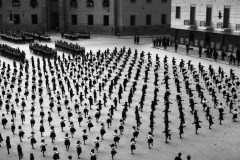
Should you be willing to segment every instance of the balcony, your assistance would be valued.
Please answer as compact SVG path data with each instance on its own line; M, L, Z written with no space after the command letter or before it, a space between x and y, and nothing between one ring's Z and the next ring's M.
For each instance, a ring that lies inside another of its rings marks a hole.
M223 32L230 32L231 30L231 24L229 23L225 24L221 22L220 22L218 23L217 24L217 28L215 30Z
M235 31L234 32L240 33L240 24L236 24Z
M184 20L184 25L186 28L195 29L196 29L197 25L196 21Z
M200 21L200 27L198 27L199 29L208 30L213 30L212 22L208 23L210 22L206 23L206 21Z

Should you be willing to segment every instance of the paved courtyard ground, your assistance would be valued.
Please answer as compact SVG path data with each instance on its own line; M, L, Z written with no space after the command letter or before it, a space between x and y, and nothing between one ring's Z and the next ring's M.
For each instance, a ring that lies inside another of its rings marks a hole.
M192 124L194 120L189 107L188 96L182 83L182 94L186 125L187 126L184 130L183 139L179 139L179 117L178 108L175 100L176 92L171 65L171 61L174 56L177 60L177 65L182 58L186 61L191 60L196 69L200 61L206 68L211 64L216 71L220 65L229 76L229 69L235 70L236 76L240 77L239 67L212 61L205 59L201 59L194 55L188 56L182 53L176 53L166 50L152 48L152 38L140 38L140 45L134 45L132 37L104 37L93 35L91 39L74 41L71 43L77 43L86 48L86 52L93 51L93 53L99 50L103 51L109 48L111 52L116 46L119 49L123 47L130 48L134 52L136 48L139 54L142 50L146 53L150 52L152 55L153 67L150 68L148 86L146 100L144 104L144 113L140 112L142 124L140 128L140 133L137 139L135 154L133 156L130 151L130 140L132 137L132 126L136 125L134 111L135 106L139 104L144 75L144 69L147 64L147 60L143 65L141 75L138 82L136 94L135 92L132 105L127 114L127 120L124 126L125 129L117 148L116 160L173 160L179 151L183 154L182 159L185 160L187 155L191 155L192 160L236 160L240 159L240 119L236 122L232 122L232 114L229 113L229 109L222 97L222 93L217 93L220 100L224 104L226 114L224 117L223 125L219 125L218 116L218 110L213 108L213 103L210 95L207 99L212 107L211 112L214 118L214 124L211 130L208 129L208 122L205 117L205 112L202 111L202 106L195 90L194 93L197 103L196 108L199 112L200 119L203 123L198 135L195 134L195 126ZM7 115L9 121L5 130L0 125L0 131L5 139L8 134L11 138L12 147L10 156L7 153L5 140L0 149L0 160L18 160L16 148L18 143L22 145L24 155L23 160L29 160L29 153L34 153L36 160L48 160L52 159L53 152L52 147L57 144L61 160L66 160L69 155L73 155L73 160L77 160L76 149L76 142L78 139L82 141L82 130L87 128L86 118L83 120L82 127L78 127L77 122L77 114L74 114L72 119L77 130L73 139L71 139L71 146L69 151L65 151L64 140L65 133L69 132L69 123L66 122L65 132L62 133L59 125L60 119L57 114L56 107L54 109L52 126L55 126L57 135L55 144L52 144L49 136L50 130L47 124L47 112L49 108L49 99L44 90L44 102L43 106L45 110L45 131L44 136L48 145L47 148L46 157L43 157L40 151L40 142L39 123L40 119L39 112L39 107L36 107L35 116L36 123L34 128L36 135L37 143L34 150L31 148L30 141L27 137L30 136L31 129L29 120L31 99L27 100L26 122L23 128L26 134L21 144L18 135L13 136L10 129L10 123L11 115ZM163 58L166 54L168 58L170 78L170 88L172 92L170 99L173 103L170 106L171 113L169 113L171 134L173 139L167 144L165 142L165 136L162 132L164 131L163 113L164 107L163 97L165 90L165 86L161 84L163 77ZM100 147L97 153L98 160L111 160L111 149L109 145L113 142L113 131L118 128L123 103L127 101L128 93L133 81L132 79L128 84L127 90L123 94L123 99L118 106L118 111L115 112L113 119L113 125L108 129L106 126L106 131L105 140L100 143ZM157 53L161 59L161 68L159 71L159 85L160 91L158 94L159 101L155 113L154 145L152 149L148 149L147 142L147 134L150 130L149 125L150 106L153 99L154 84L154 74L155 56ZM112 103L113 99L108 99L107 108L103 107L102 114L98 124L93 120L94 127L89 133L89 138L86 145L82 145L82 150L81 159L90 159L90 151L94 146L95 137L99 135L100 123L105 123L109 107ZM36 61L37 56L29 53L29 44L15 44L0 40L0 42L25 51L29 60L33 55ZM47 43L45 42L39 42L54 48L54 41L60 39L60 35L52 34L52 41ZM123 79L128 70L131 59L128 62L118 83L122 84ZM0 56L1 63L3 61L12 65L13 61ZM88 113L94 117L96 106ZM17 115L16 122L16 126L20 125L20 116ZM117 96L118 86L114 91L112 97ZM68 116L65 109L61 114L66 117ZM237 109L240 104L238 101L233 107ZM5 112L4 106L0 111L0 115ZM133 77L137 71L133 68ZM201 78L202 86L206 86ZM195 89L194 83L190 88ZM62 56L62 51L57 53ZM68 105L73 107L73 102ZM15 87L13 95L15 95L16 89ZM205 95L209 95L205 89ZM16 108L18 114L20 109ZM30 72L30 80L32 76ZM105 92L109 91L106 88ZM37 97L36 102L39 102ZM85 100L86 104L89 101ZM88 96L93 94L91 92ZM76 95L73 99L77 98ZM102 97L97 98L102 99Z

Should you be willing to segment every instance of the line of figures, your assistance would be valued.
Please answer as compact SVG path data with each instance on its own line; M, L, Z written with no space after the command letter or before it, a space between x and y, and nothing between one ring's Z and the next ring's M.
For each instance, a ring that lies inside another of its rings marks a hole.
M50 142L53 146L53 160L60 159L60 155L54 143L63 134L66 151L68 151L73 141L77 142L76 148L78 159L82 152L81 140L75 138L76 132L82 131L82 139L84 146L90 137L93 128L99 128L99 134L94 142L94 148L90 153L91 160L97 159L95 151L99 149L101 141L104 141L106 133L108 138L111 131L113 121L118 121L119 125L117 129L115 128L112 133L113 141L110 145L112 160L117 153L117 147L120 142L121 136L124 136L124 124L132 119L127 116L133 106L133 98L137 96L138 87L141 86L139 105L135 106L135 119L136 125L132 125L132 137L129 144L132 155L136 147L136 142L140 133L143 134L144 130L140 131L142 123L141 120L143 114L147 96L149 87L154 87L154 97L151 104L149 132L147 132L146 136L148 147L151 148L154 140L155 112L158 106L159 97L158 95L160 86L165 85L164 104L165 104L164 115L165 132L166 142L171 141L169 111L171 102L170 97L172 94L169 81L171 79L169 69L170 64L166 55L163 60L163 70L160 66L160 57L156 56L156 62L154 67L151 53L147 53L128 50L124 47L118 51L116 47L111 53L109 50L102 52L98 51L95 55L91 52L84 55L73 57L64 55L56 57L52 60L43 58L41 62L39 58L35 59L33 57L25 62L18 65L14 62L12 67L3 61L0 80L1 87L0 106L2 115L2 125L4 130L10 130L14 137L16 126L18 126L20 144L25 137L23 135L27 135L33 150L37 142L36 135L41 137L41 151L44 157L47 149L46 136L44 133L49 131ZM173 69L173 77L176 87L176 101L179 108L180 119L179 134L181 139L182 137L185 122L181 94L183 94L181 87L180 76L185 84L186 95L189 95L189 106L194 117L195 132L198 133L200 126L199 112L196 108L196 103L190 81L191 75L197 92L203 106L203 110L209 123L209 130L213 122L209 103L207 100L206 91L211 96L214 103L214 108L218 105L219 115L219 121L220 125L224 119L224 109L223 104L219 102L217 90L226 100L226 106L229 106L230 111L233 115L233 121L236 121L238 112L234 105L238 99L239 78L235 75L233 70L230 71L230 77L226 75L221 67L216 71L210 66L206 70L199 62L198 71L189 60L186 64L182 59L178 66L174 57L171 65ZM6 146L8 153L11 148L10 137L6 136ZM26 124L25 119L29 119L30 128L31 132L27 133ZM162 83L159 83L160 70L164 72ZM121 111L120 105L122 107L121 118L115 116L115 112ZM140 77L145 81L143 85L139 84ZM128 95L122 106L123 95ZM148 76L154 69L154 78ZM200 84L201 79L205 83L205 87ZM103 116L103 110L107 111L107 115ZM36 132L36 126L39 126L39 133ZM20 160L22 155L18 148ZM96 122L93 122L93 117L95 117ZM64 128L68 125L68 131ZM104 122L99 124L99 120ZM1 136L2 141L5 137ZM207 88L204 94L204 88ZM11 125L8 122L10 119Z
M1 56L3 56L19 61L24 62L25 58L25 54L26 55L24 51L22 51L18 48L13 48L10 46L4 44L0 44L0 52Z
M216 47L212 48L209 46L204 50L203 46L201 45L199 45L198 48L198 56L201 58L204 53L206 57L207 58L211 58L215 60L215 61L220 60L224 61L226 60L231 65L240 65L240 50L238 49L234 52L235 51L230 52L229 50L227 53L227 51L223 49L224 50L217 50ZM186 53L188 56L191 47L189 43L186 43L185 48L186 46ZM175 42L174 46L175 52L177 52L179 44L177 43L179 42ZM222 58L219 58L220 57Z
M163 36L165 37L158 37L154 39L153 40L153 45L154 49L156 47L164 47L165 50L170 44L170 38L168 37Z

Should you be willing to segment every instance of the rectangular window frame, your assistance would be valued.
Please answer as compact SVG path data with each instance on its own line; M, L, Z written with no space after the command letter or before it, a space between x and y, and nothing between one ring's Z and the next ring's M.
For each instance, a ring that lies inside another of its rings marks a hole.
M146 25L152 25L152 18L151 14L147 14L149 15L146 15Z
M15 14L13 15L14 21L14 25L20 25L21 24L21 20L20 16L21 18L20 14ZM19 18L19 19L17 18L18 16ZM16 20L18 19L18 21Z
M37 14L33 14L31 15L32 25L34 25L38 24L38 15ZM36 19L34 21L34 15Z
M3 25L3 19L1 13L0 16L0 25Z
M71 24L74 25L78 25L78 21L77 14L72 14L71 17Z
M175 19L181 19L181 7L180 6L176 6L176 12Z
M109 15L103 15L103 26L109 26L109 19ZM105 20L106 17L108 20L106 21L105 22L106 18ZM105 23L106 22L108 23Z
M161 24L163 25L167 24L167 14L161 14ZM163 21L164 18L163 17L165 16L165 21Z
M91 13L91 15L88 15L88 25L90 26L94 25L94 17ZM91 19L93 20L90 20Z
M136 26L136 15L130 15L130 26Z

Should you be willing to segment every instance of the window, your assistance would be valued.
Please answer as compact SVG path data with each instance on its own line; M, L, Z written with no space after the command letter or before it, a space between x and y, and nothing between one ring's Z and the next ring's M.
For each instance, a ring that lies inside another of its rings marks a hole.
M109 26L109 16L108 15L104 15L104 26Z
M32 24L38 24L38 15L34 14L32 16Z
M131 3L136 3L136 0L130 0Z
M2 0L0 0L0 7L2 7Z
M20 15L18 14L14 14L14 24L20 24Z
M87 0L87 4L86 2L87 7L93 7L94 5L94 4L93 0Z
M147 3L151 3L153 1L151 0L146 0Z
M93 25L93 15L88 15L88 25Z
M195 5L192 5L190 8L190 25L195 25L195 17L196 9Z
M146 15L146 25L151 25L151 15Z
M0 25L4 24L3 23L2 19L2 15L0 15Z
M77 7L77 0L71 0L70 3L70 7L75 8Z
M130 18L130 24L131 26L135 26L135 15L131 15Z
M206 11L206 21L205 25L207 26L211 26L212 16L212 7L211 6L207 6Z
M104 7L109 7L110 5L110 4L109 0L103 0L102 5Z
M20 6L20 0L12 0L12 6Z
M228 28L231 26L229 25L230 19L230 7L226 6L224 8L223 24L223 28Z
M166 20L167 15L166 14L162 14L161 19L161 24L166 24L167 23Z
M182 17L180 15L181 11L181 7L177 6L176 9L176 19L180 19Z
M37 0L31 0L30 2L30 6L33 8L37 7L38 3Z
M77 15L72 15L71 19L72 23L72 25L77 25Z
M167 0L162 0L162 3L167 3Z

